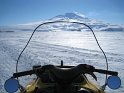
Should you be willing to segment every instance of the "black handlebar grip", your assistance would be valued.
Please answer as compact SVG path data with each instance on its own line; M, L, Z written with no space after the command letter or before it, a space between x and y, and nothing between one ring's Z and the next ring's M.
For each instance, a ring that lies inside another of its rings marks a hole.
M118 72L105 70L99 69L94 69L94 72L98 72L99 73L112 75L117 76L118 74Z
M13 78L22 77L20 76L30 75L35 73L35 70L31 70L22 72L15 73L13 74Z

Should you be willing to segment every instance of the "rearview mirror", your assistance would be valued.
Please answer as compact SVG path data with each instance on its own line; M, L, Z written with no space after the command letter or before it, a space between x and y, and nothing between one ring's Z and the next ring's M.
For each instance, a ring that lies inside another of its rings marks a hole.
M18 80L14 79L15 78L11 78L7 80L6 79L4 86L5 90L10 93L13 93L17 91L19 87L19 84Z
M113 89L117 89L120 88L121 84L121 79L117 76L109 76L107 80L107 84L109 88Z

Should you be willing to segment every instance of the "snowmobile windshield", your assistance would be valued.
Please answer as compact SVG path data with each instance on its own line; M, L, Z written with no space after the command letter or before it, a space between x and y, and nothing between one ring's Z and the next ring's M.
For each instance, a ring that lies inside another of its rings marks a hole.
M61 60L63 60L65 66L66 65L73 65L84 64L88 64L105 69L105 68L108 70L107 58L103 50L100 45L96 36L97 34L93 31L92 27L93 26L88 23L75 22L65 21L61 21L45 22L40 24L36 24L35 27L34 31L32 32L30 37L27 41L26 45L20 54L18 58L16 68L16 72L25 70L30 69L31 69L33 65L45 65L47 64L60 65ZM107 79L107 74L106 77L104 78L100 78L101 81L105 81L105 78ZM25 53L29 55L28 56L26 55L25 54ZM24 65L24 69L23 67Z

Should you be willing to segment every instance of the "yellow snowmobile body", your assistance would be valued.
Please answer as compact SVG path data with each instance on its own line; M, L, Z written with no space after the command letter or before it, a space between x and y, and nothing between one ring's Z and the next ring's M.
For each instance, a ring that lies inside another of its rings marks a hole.
M38 78L34 80L32 82L26 86L25 90L23 90L19 93L35 93L34 90L35 92L36 88L39 89L43 90L41 89L45 90L43 89L48 89L50 87L55 87L53 86L57 84L55 83L46 83L42 82L42 79ZM82 75L84 79L83 82L79 83L74 83L71 85L78 86L79 89L82 89L80 88L90 91L92 93L105 93L102 89L101 87L96 84L91 82L83 75Z

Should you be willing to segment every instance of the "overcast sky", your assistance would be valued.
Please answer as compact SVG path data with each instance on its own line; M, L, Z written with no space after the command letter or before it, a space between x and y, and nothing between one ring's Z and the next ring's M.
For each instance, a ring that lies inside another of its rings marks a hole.
M69 12L78 12L83 14L88 17L92 19L96 19L102 21L110 23L119 24L124 24L124 0L0 0L0 25L13 25L27 23L44 20L51 18L59 14L63 14Z

